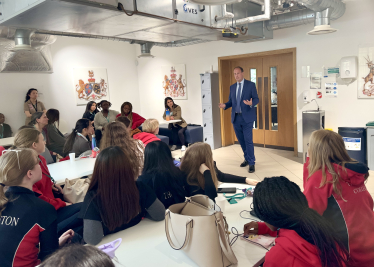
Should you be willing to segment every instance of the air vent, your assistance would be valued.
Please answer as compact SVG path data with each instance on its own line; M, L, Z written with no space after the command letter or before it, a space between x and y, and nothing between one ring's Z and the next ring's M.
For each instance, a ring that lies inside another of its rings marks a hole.
M309 32L308 31L308 35L319 35L332 33L337 31L338 30L333 28L329 25L318 25L320 26L315 26L313 30Z

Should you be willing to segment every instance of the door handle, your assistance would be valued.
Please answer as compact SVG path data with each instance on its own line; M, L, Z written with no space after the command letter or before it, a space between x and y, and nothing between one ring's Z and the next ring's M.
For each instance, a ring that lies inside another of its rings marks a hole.
M204 108L203 113L205 113L206 109L205 110Z
M201 97L204 98L205 98L205 94Z
M204 127L206 127L206 123L204 123Z
M207 141L207 138L205 138L205 141Z

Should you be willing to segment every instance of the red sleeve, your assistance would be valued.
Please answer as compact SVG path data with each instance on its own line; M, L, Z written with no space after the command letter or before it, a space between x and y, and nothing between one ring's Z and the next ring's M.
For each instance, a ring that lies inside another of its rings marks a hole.
M309 207L317 211L321 216L327 208L328 203L328 199L332 194L333 187L331 183L327 183L322 187L320 188L322 177L322 170L319 170L312 175L309 179L307 179L309 175L307 168L308 160L304 165L304 192L303 192L306 197L308 201ZM329 174L327 172L327 181Z
M0 146L0 155L1 157L2 153L5 149L4 147Z
M116 118L120 117L121 115L121 114L120 112L117 116L116 114Z
M273 231L269 228L268 227L265 223L261 222L258 222L258 235L263 235L268 234L273 237L277 237L277 231Z
M66 203L62 200L58 198L55 198L53 194L52 187L53 184L51 180L47 175L45 174L50 175L46 162L46 161L43 156L39 156L39 157L41 161L39 164L41 167L43 173L42 178L42 179L33 185L33 191L39 195L38 197L43 200L54 206L55 209L57 210L61 208L66 206Z
M133 116L132 119L133 117L132 127L131 127L133 130L139 127L145 120L146 119L142 117L136 113L133 112L132 115Z

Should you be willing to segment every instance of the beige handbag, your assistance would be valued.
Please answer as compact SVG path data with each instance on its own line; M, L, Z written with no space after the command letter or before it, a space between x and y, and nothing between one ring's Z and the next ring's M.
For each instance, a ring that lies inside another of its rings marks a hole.
M237 263L236 257L229 244L228 227L225 218L217 205L205 195L197 195L186 199L186 202L172 205L166 210L165 223L166 236L171 247L176 250L181 250L200 267L226 267Z
M90 178L85 178L87 179L80 179L72 180L66 179L65 182L65 187L64 185L63 191L64 199L68 202L72 203L76 203L83 202L85 196L88 190L88 189L90 182Z

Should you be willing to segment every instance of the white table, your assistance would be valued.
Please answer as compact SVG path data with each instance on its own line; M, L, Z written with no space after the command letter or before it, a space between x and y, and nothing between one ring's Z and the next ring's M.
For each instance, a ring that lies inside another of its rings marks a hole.
M171 248L166 238L165 231L165 221L155 222L148 219L143 219L139 224L131 228L106 236L98 246L113 241L118 238L122 238L122 242L120 246L116 251L116 255L117 259L114 260L116 266L137 267L157 266L170 267L184 267L191 266L196 267L198 266L181 251L176 251ZM267 250L258 246L252 244L239 238L233 246L233 250L238 260L238 267L247 267L254 266L259 260L263 258ZM242 233L244 224L250 222L250 220L241 218L239 214L242 210L250 210L250 205L252 201L251 196L244 199L239 200L237 204L231 204L227 203L224 215L225 215L230 229L235 226L241 234ZM246 188L250 187L249 185L239 184L223 184L219 187L229 187ZM248 212L244 216L251 217ZM234 236L230 234L230 240Z
M4 138L0 139L0 146L9 146L13 145L14 141L14 137L7 137L9 138Z
M170 121L165 120L161 119L163 120L159 120L159 124L167 124L172 123L181 122L181 120L168 120Z
M83 176L90 175L93 173L94 166L96 158L80 158L82 159L77 159L73 162L68 160L61 162L50 164L48 166L49 171L52 177L55 179L56 183L64 183L66 178L71 179L75 179Z

